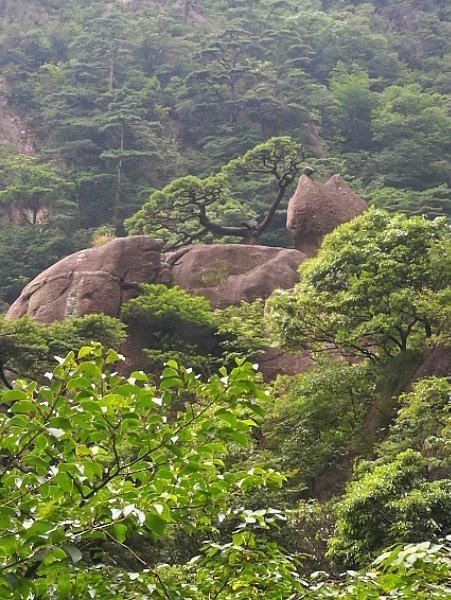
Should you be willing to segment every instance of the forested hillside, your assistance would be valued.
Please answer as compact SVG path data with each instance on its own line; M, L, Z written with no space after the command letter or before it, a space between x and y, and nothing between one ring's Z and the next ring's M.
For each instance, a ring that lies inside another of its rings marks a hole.
M120 599L205 600L450 599L451 502L449 437L450 175L450 6L443 0L0 0L0 600Z
M1 144L1 202L3 214L0 242L3 301L12 302L22 284L55 259L90 243L93 229L108 225L121 234L124 219L134 213L154 192L179 177L190 175L204 177L217 172L229 161L273 136L290 136L319 177L341 172L372 204L417 214L449 214L449 162L450 118L446 105L449 31L447 2L346 2L250 0L82 1L3 0L0 4L0 93L18 119L29 156L18 155L14 144ZM212 214L225 225L237 225L249 217L255 221L264 210L270 181L252 175L232 182L232 193L212 207ZM286 245L283 214L275 218L264 238L265 243ZM279 209L286 208L286 195Z

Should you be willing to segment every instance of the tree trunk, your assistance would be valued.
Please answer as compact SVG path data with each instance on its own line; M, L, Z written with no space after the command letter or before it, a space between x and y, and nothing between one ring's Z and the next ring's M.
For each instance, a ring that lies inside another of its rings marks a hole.
M257 234L255 233L250 233L248 237L243 238L243 243L249 245L258 245L259 243L259 238Z
M235 82L233 78L233 75L230 76L229 89L229 98L230 102L229 111L229 127L232 128L235 124L234 106L235 96Z
M32 205L32 225L36 225L38 219L40 203L34 195Z
M121 120L120 135L120 155L118 159L116 170L116 185L114 206L113 213L113 225L115 228L117 233L120 233L121 221L122 187L123 189L123 156L125 132L125 126L124 119Z
M110 91L115 89L115 85L116 63L116 56L117 58L116 48L112 47L111 49L109 61L109 87Z

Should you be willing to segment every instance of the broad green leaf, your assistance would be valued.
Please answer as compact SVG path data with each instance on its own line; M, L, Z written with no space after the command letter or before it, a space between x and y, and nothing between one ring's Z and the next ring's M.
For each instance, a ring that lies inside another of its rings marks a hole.
M10 408L10 412L17 413L29 413L34 412L36 411L36 407L33 402L32 402L28 400L21 400L17 402Z
M27 394L23 391L18 389L14 389L10 390L2 391L1 395L2 401L6 403L19 400L23 400L27 398Z

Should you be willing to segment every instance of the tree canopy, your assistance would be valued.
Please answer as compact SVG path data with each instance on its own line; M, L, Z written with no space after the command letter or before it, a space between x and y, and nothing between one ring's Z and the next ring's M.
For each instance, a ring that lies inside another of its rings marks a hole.
M410 3L333 1L316 5L288 0L211 0L207 3L190 0L139 0L89 4L84 0L73 0L69 8L60 0L6 1L0 4L0 104L6 111L2 137L34 156L18 155L1 147L0 187L5 216L0 222L0 252L8 254L8 227L13 227L27 257L33 254L35 237L40 236L38 261L19 260L13 268L23 282L67 253L89 243L91 235L99 226L110 226L120 235L124 234L124 221L133 215L129 231L144 229L168 240L168 247L188 240L251 239L255 233L264 244L287 246L290 242L284 230L285 180L247 168L247 174L224 172L223 166L274 138L292 138L321 177L341 172L361 195L385 209L434 216L450 214L448 164L450 120L447 101L446 63L448 54L447 15L437 2ZM5 282L4 301L14 300L13 289ZM33 235L24 231L35 220L40 231ZM188 193L195 197L195 207L183 207ZM184 220L186 235L173 221ZM46 242L52 235L58 243ZM277 206L279 191L283 198Z
M299 174L304 155L299 145L288 137L272 138L247 152L243 156L232 160L217 173L205 179L189 176L175 180L160 191L154 192L150 198L136 214L126 221L126 227L129 233L145 233L163 238L170 250L204 239L209 235L214 238L237 237L252 243L259 239L270 226L277 212L283 205L291 185ZM270 195L266 203L261 199L252 201L256 191L248 197L243 196L248 190L240 180L252 183L257 177L259 184L259 191ZM237 187L242 191L236 193Z
M274 330L283 342L293 347L331 348L377 360L382 360L408 348L421 346L425 339L441 332L445 323L443 310L449 291L448 275L449 271L447 250L449 243L448 227L442 218L430 221L423 217L407 217L371 208L362 215L338 228L326 237L316 257L305 262L300 266L301 280L292 291L280 292L271 299L270 310Z

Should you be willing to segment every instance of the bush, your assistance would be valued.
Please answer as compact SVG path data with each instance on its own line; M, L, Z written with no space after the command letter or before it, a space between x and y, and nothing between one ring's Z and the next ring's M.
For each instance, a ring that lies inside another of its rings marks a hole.
M447 455L445 449L446 433L449 429L448 402L449 384L445 379L427 378L417 383L412 390L402 398L403 404L385 442L380 446L376 460L363 462L357 465L354 476L344 495L337 503L337 527L329 546L329 553L340 565L351 566L365 562L376 552L388 544L402 542L436 541L448 533L451 525L451 506L450 483L446 469Z
M342 461L350 452L368 406L372 403L374 392L374 374L371 368L365 364L350 365L343 360L324 360L316 367L294 377L280 377L273 385L276 397L271 412L263 426L263 435L264 445L272 450L277 465L282 469L297 470L297 474L290 482L297 486L300 493L305 486L310 494L325 473L336 471Z
M166 366L156 389L143 372L135 372L128 380L115 373L119 355L94 343L60 360L44 386L22 380L15 389L3 392L1 399L4 409L0 414L2 475L0 479L0 525L3 531L0 552L0 597L4 599L41 597L102 598L189 598L262 598L287 597L300 588L294 559L264 534L270 524L284 517L275 510L262 508L253 512L240 507L232 513L238 524L229 541L222 545L213 540L217 525L229 513L230 500L243 489L278 487L284 478L277 472L259 467L249 471L226 469L224 460L232 443L247 446L254 416L262 415L260 403L268 401L251 364L242 361L229 372L224 369L203 382L194 373L172 362ZM134 551L128 542L132 536L164 541L178 525L187 533L202 532L208 539L199 558L178 569L148 562L140 546ZM105 543L113 544L123 555L119 564L106 549ZM174 415L173 406L181 398L191 400ZM129 568L123 567L127 557Z
M260 325L259 317L262 312L263 303L246 304L239 307L231 307L221 310L213 310L208 299L200 295L193 295L177 286L169 287L163 284L147 284L142 286L142 294L123 305L123 319L141 339L152 368L159 371L166 360L173 358L193 367L206 372L217 367L223 362L230 364L235 357L246 355L260 348L258 340L251 342L252 334L248 331ZM250 318L245 322L246 317Z
M417 544L397 545L387 549L377 557L369 570L361 572L349 571L339 579L327 581L327 574L318 573L315 581L311 582L303 597L315 600L335 598L351 599L378 600L382 598L398 598L404 600L442 600L449 597L450 589L448 584L451 565L450 555L451 549L449 544L441 543L422 542Z
M400 398L401 407L396 420L390 430L389 436L381 445L378 450L378 455L381 461L386 461L392 459L400 452L409 448L413 448L429 458L430 468L446 467L448 460L447 441L449 437L449 429L451 425L449 413L449 398L451 390L450 382L446 378L428 377L416 383L410 392L403 394Z
M104 245L108 243L113 240L116 236L114 227L110 225L106 224L98 227L94 231L92 235L92 247L99 247Z
M125 338L124 325L116 318L101 314L93 314L80 317L70 317L62 321L56 321L50 324L43 324L35 321L27 315L16 320L0 319L0 378L3 374L3 383L7 383L4 374L5 369L9 371L15 376L22 377L42 378L43 374L54 364L55 356L64 356L72 349L76 351L84 345L94 340L118 350Z
M161 369L166 360L173 358L193 367L205 368L217 361L221 355L220 341L209 301L202 296L191 295L177 286L169 287L163 284L147 284L142 286L142 294L124 304L123 309L124 322L140 335L153 368Z

